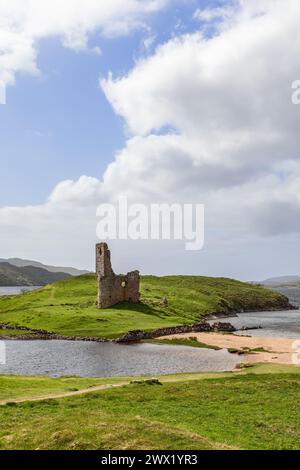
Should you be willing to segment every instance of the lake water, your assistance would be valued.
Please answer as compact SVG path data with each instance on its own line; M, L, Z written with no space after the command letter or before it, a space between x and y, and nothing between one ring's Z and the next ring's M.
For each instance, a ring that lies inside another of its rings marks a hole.
M46 375L56 377L69 375L87 377L151 376L175 373L186 372L227 371L232 369L242 360L239 356L230 354L225 350L218 351L180 346L146 344L123 345L108 343L60 341L25 341L11 340L5 341L7 362L5 366L0 364L0 374L31 375L41 376ZM300 309L290 311L242 313L235 317L228 319L236 328L261 326L263 328L237 332L244 335L300 338ZM291 302L300 307L300 288L281 288L276 289L288 296ZM9 295L20 293L24 287L13 288L0 288L0 295Z
M0 365L0 374L5 374L58 377L63 376L100 377L145 376L152 376L175 373L186 372L227 371L231 370L241 361L241 357L228 353L227 349L218 351L181 346L146 344L123 345L108 343L62 341L58 340L48 341L25 341L11 340L6 342L6 365Z
M34 286L15 286L13 287L0 287L0 296L9 295L15 295L20 294L24 292L32 291L37 289L40 287Z
M289 298L290 302L291 303L299 308L300 308L300 288L298 287L282 287L278 288L274 288L273 290L274 290L281 293Z
M238 331L237 334L244 335L274 337L283 337L295 339L300 338L300 310L291 310L289 311L281 311L244 313L240 313L237 317L233 317L228 320L238 329L245 327L249 328L253 327L255 328L259 326L262 328L244 331ZM300 308L300 287L287 287L285 288L276 288L275 290L287 296L292 304Z
M261 327L261 329L252 329L245 331L239 331L235 334L268 337L282 337L300 339L300 310L296 310L294 311L262 312L246 313L242 313L235 317L228 320L238 329L245 327L249 328L253 327L254 328Z

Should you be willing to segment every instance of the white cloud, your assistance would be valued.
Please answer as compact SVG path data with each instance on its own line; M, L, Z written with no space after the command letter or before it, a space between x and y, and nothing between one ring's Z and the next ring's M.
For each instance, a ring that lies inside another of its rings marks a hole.
M203 22L211 22L214 20L218 19L227 20L231 18L234 14L235 13L234 6L225 6L223 7L208 8L202 9L197 9L194 14L194 18Z
M97 200L101 200L102 187L100 182L97 178L85 176L81 176L78 181L68 180L62 181L55 187L50 196L48 202L55 206L70 207L72 208L78 206L86 206L90 204L95 204Z
M151 34L151 33L147 35L143 41L143 46L146 51L147 51L152 48L157 38L155 34Z
M93 211L98 203L114 199L121 194L127 194L133 201L193 201L207 204L207 249L192 258L175 245L152 245L143 250L139 244L135 245L141 268L146 271L226 274L263 277L275 273L276 263L297 268L300 260L299 250L288 252L288 244L294 247L299 240L300 200L300 172L299 131L300 107L291 104L291 83L300 76L300 57L298 53L300 42L300 5L298 0L253 0L249 2L241 0L229 19L223 15L222 24L213 38L206 38L199 32L178 37L158 47L152 55L138 62L126 76L102 79L101 86L116 112L122 117L131 136L126 144L106 170L101 180L85 176L76 181L65 181L56 186L44 207L0 209L1 233L5 247L16 245L11 243L17 226L25 230L27 220L31 220L43 243L49 238L49 244L61 233L60 243L68 260L79 251L83 241L92 240L96 224ZM125 265L129 263L126 248L118 252ZM159 259L161 263L155 268L154 261ZM182 256L179 267L176 255Z
M56 36L60 38L64 46L77 50L87 49L90 34L97 32L108 37L128 34L133 29L143 27L146 16L163 8L169 0L112 0L108 1L86 0L0 0L0 83L6 85L14 83L15 73L21 71L31 73L38 73L36 60L37 56L37 44L40 39Z
M210 39L204 38L200 32L177 38L158 48L153 56L140 61L128 75L118 78L109 77L100 82L104 92L118 114L122 116L132 134L140 136L129 143L130 148L123 151L108 171L121 172L124 181L133 181L132 186L136 185L140 174L144 187L170 196L172 190L178 198L182 194L192 193L195 199L204 198L212 211L214 191L222 192L223 206L233 190L239 189L241 197L248 201L252 199L252 191L260 191L265 183L265 177L274 177L274 185L277 180L276 175L285 160L299 162L299 107L291 105L291 82L300 74L300 58L297 52L300 42L300 31L298 25L300 17L300 4L295 0L289 0L284 3L274 0L266 2L241 2L229 26ZM169 135L165 127L175 128L177 135ZM279 185L283 198L288 189L286 185ZM149 143L155 141L155 149L149 149ZM152 137L153 132L167 134ZM242 213L243 200L239 200L239 205ZM123 156L127 155L125 166ZM260 208L265 204L260 200Z

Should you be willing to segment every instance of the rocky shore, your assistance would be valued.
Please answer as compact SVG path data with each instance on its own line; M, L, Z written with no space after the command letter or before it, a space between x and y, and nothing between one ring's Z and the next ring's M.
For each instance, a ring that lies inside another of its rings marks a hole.
M121 337L110 341L124 344L127 343L137 342L146 339L151 339L174 334L194 332L233 332L237 330L229 323L217 322L211 325L205 321L191 325L183 325L179 326L162 328L148 332L140 330L136 330L130 331ZM108 342L109 340L99 338L91 337L65 336L43 330L33 329L3 324L0 324L0 330L13 330L24 331L24 334L16 335L2 335L0 339L5 340L58 340L81 341Z
M108 342L107 340L99 338L91 337L67 336L61 335L43 330L35 329L24 327L15 326L4 324L0 324L0 330L13 330L24 331L24 334L16 335L1 335L0 338L2 340L57 340L80 341Z
M224 332L231 333L237 330L231 323L218 321L211 325L207 322L213 320L227 319L237 317L239 313L250 312L262 312L266 309L246 310L245 309L241 312L215 313L207 314L199 323L188 325L182 325L171 327L166 327L151 331L136 330L128 331L125 335L113 340L104 339L96 337L66 336L43 330L29 328L22 326L6 324L0 324L0 330L13 330L24 331L24 334L12 335L1 335L0 339L5 340L57 340L80 341L105 342L114 342L126 344L148 339L153 339L170 335L196 332ZM289 303L287 298L287 302L282 306L280 310L297 310L299 308ZM269 308L269 311L279 311L278 308ZM243 330L249 329L246 326Z
M228 313L221 312L213 313L208 314L204 316L204 319L207 320L224 319L233 318L237 317L240 313L255 313L268 311L272 312L281 311L288 311L299 310L299 307L290 303L287 298L287 302L283 304L280 308L276 307L268 307L268 309L264 308L246 309L242 309L238 311L228 311Z
M230 333L236 331L235 327L230 323L226 322L217 322L211 325L204 320L201 322L196 324L188 325L184 325L172 327L162 328L152 331L147 332L142 330L136 330L130 331L123 336L116 340L116 342L121 343L128 343L135 342L147 339L152 339L165 336L176 334L198 332L226 332Z

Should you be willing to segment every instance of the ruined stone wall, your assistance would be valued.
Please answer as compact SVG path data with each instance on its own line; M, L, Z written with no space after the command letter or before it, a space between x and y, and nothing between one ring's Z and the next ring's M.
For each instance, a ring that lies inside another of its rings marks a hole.
M140 278L139 271L128 272L127 275L115 275L111 265L110 252L106 243L101 243L96 245L96 271L98 282L98 308L108 308L120 302L125 301L138 303L140 299L139 287L140 283Z

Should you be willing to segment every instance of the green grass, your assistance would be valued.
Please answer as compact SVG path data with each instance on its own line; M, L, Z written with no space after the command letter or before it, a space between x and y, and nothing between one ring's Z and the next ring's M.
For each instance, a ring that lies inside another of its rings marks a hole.
M72 389L78 389L78 390L105 384L115 384L126 381L145 379L145 377L105 378L92 378L70 377L53 378L47 377L15 376L16 375L0 375L0 401L10 400L11 401L28 397L33 398L52 394L68 392ZM158 377L162 382L169 381L185 381L202 380L210 378L231 377L235 372L199 372L197 373L187 373L163 375ZM257 364L251 365L251 374L300 374L300 368L295 366L266 363L267 364ZM239 375L249 372L246 370L239 372Z
M210 345L200 342L195 338L189 337L191 338L165 339L160 339L148 340L144 342L159 344L182 346L186 346L199 348L203 348L217 350L218 350L222 349L216 346Z
M115 338L129 331L138 329L151 330L163 327L197 322L204 315L211 313L228 313L234 311L279 308L286 306L287 299L282 295L259 286L255 286L230 279L188 276L180 276L158 277L148 276L142 277L141 286L142 302L138 305L124 303L105 310L99 310L96 305L96 297L97 287L95 275L84 275L53 284L33 292L29 292L19 296L0 297L0 323L45 330L68 336ZM161 305L161 300L165 296L168 300L169 305L165 307Z
M245 449L299 449L300 443L300 377L299 368L286 366L260 365L241 373L211 374L188 374L173 377L174 382L164 382L166 377L162 378L163 385L136 384L75 397L48 400L44 402L31 402L0 407L0 449L182 449L215 449L231 447ZM35 380L45 393L43 378L28 378L27 388L31 391ZM11 382L11 389L25 387L23 378L14 377ZM78 383L64 383L75 379L55 379L65 386L78 386ZM0 384L6 378L0 377Z
M0 376L0 401L12 401L28 397L32 398L59 393L61 393L83 389L103 384L112 384L125 381L124 379L116 378L103 379L99 378L90 378L68 377L59 378L41 377L12 376Z
M262 347L252 348L244 347L240 349L238 348L228 348L228 352L232 353L233 354L246 354L265 353L271 353L273 352Z
M21 335L32 334L33 332L21 330L19 329L4 329L0 328L0 337L16 337Z
M242 348L247 352L254 353L258 352L267 353L271 353L273 352L262 347L258 347L256 348L252 348L254 349L248 348L250 349L246 348Z

